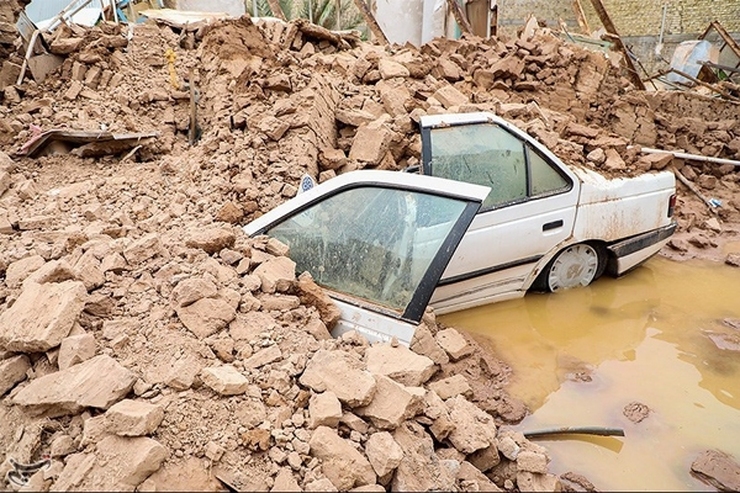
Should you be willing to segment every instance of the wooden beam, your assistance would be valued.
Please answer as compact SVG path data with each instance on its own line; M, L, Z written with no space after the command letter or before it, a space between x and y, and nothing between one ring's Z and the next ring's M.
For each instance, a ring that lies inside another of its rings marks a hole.
M457 23L461 30L465 34L473 34L472 28L459 4L458 4L456 0L447 0L448 5Z
M573 9L576 15L576 19L582 32L586 35L590 35L591 31L589 26L584 12L580 0L572 0Z
M274 16L284 21L288 21L280 5L278 0L267 0L269 6Z
M622 52L628 75L633 84L640 90L645 90L645 87L628 52L621 39L616 28L606 10L601 0L590 0L595 9L606 31L614 35L613 39L618 49Z
M364 18L367 25L377 40L382 44L389 44L389 42L364 0L353 0L356 6Z

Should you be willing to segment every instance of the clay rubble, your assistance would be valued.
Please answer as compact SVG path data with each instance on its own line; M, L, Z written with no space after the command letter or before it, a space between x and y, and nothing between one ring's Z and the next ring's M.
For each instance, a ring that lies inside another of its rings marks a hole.
M130 40L120 25L60 28L49 46L63 60L57 72L41 83L5 84L0 114L0 391L1 477L13 471L12 461L28 464L48 455L51 463L23 479L29 489L163 490L172 489L291 491L374 490L556 490L591 483L572 472L559 477L549 472L547 451L504 426L522 420L527 409L505 391L509 369L465 334L438 324L429 310L409 349L391 343L370 346L358 333L332 339L328 333L338 317L337 308L307 274L297 275L287 247L270 238L247 238L239 226L295 195L304 172L322 180L359 168L399 169L419 163L420 144L414 123L422 113L490 110L524 127L567 161L618 176L673 166L723 204L712 212L697 197L681 189L677 213L680 230L667 253L678 257L717 256L737 231L738 205L733 199L739 174L725 166L642 156L638 146L671 148L740 159L738 106L694 93L637 93L610 58L561 41L544 29L512 40L437 40L423 47L386 47L326 34L302 23L256 25L244 18L186 29L149 23L135 28ZM38 132L58 128L90 132L104 129L112 133L159 133L131 151L113 149L94 159L52 146L35 159L18 153ZM190 84L197 90L197 120L201 139L191 147ZM17 52L4 61L3 71L19 63ZM174 78L164 52L174 50Z

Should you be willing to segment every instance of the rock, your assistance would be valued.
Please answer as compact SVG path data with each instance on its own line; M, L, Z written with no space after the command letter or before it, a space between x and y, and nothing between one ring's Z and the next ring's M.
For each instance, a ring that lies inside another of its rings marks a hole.
M468 383L467 379L461 374L457 374L450 377L434 382L428 384L428 388L436 393L443 400L460 395L467 397L470 397L472 393L472 389Z
M731 253L726 256L725 260L725 264L735 267L740 267L740 254L736 253Z
M402 385L383 375L375 375L377 387L373 400L366 406L356 408L355 413L370 420L375 426L381 429L395 429L404 421L418 415L423 409L424 401L420 395L410 392Z
M65 434L57 437L52 441L51 446L50 454L52 458L61 457L68 455L75 451L77 448L74 441L71 436Z
M336 428L342 416L342 409L341 404L336 395L330 391L324 392L312 395L309 401L308 412L309 410L309 428L315 428L322 426Z
M479 450L468 456L468 461L480 471L487 472L500 463L500 456L496 441L494 441L490 446Z
M605 151L606 158L604 164L604 168L610 170L622 170L625 166L625 162L616 150L610 148Z
M516 461L518 470L539 474L546 474L548 471L548 466L549 458L544 454L532 451L525 450L518 453Z
M157 255L160 247L159 236L157 233L150 233L135 241L123 250L123 256L128 263L134 265L139 264Z
M273 345L263 349L262 349L244 361L244 367L249 368L256 369L273 362L282 360L283 356L281 351L278 345Z
M95 337L91 334L80 334L67 337L61 342L58 358L58 366L60 370L64 370L74 365L90 359L95 355L96 347Z
M441 88L434 93L433 97L442 104L445 109L448 109L452 107L467 104L469 101L468 97L466 96L453 86L447 85Z
M421 425L412 421L408 421L393 432L392 436L403 451L404 458L398 466L394 475L390 486L392 491L454 491L456 487L456 478L444 467L435 453L432 438L426 433Z
M601 148L596 148L587 154L586 159L591 162L595 163L597 165L603 164L606 160L606 156L605 151Z
M740 491L740 464L731 456L719 450L709 450L702 453L691 465L691 471L694 473L702 480L721 491Z
M478 450L486 448L495 443L496 433L496 427L493 418L487 413L468 401L463 396L457 396L446 401L445 403L451 419L455 424L455 428L450 434L448 438L453 445L460 451L466 454L470 454Z
M5 284L10 288L15 288L20 287L22 282L35 271L42 267L46 262L43 257L35 254L34 256L26 257L9 264L5 273Z
M305 492L337 492L338 490L331 481L327 478L322 478L317 480L306 483L305 488Z
M503 491L474 465L467 461L462 461L457 476L457 480L460 482L462 491L496 492Z
M86 407L106 409L126 395L132 388L136 380L136 376L107 355L99 355L91 359L63 370L35 379L14 396L12 402L19 405L26 406L36 411L57 415L74 414Z
M472 352L472 348L458 331L452 328L448 328L439 332L435 335L435 339L440 346L445 350L453 361L456 361L466 356Z
M303 491L300 487L295 477L289 468L281 468L276 477L273 485L270 491L273 492L299 492Z
M410 349L416 353L430 358L435 364L442 365L449 363L449 358L446 352L437 342L429 329L425 324L421 324L416 328L410 344Z
M365 452L375 472L379 477L383 477L395 470L399 465L404 457L403 451L393 438L391 434L387 432L379 432L371 435L365 444Z
M340 437L335 430L325 426L319 426L313 433L309 442L311 456L319 458L322 462L322 472L338 490L345 491L357 486L372 484L376 483L376 475L369 461L347 440Z
M152 434L164 419L164 411L162 407L142 401L137 401L126 399L114 404L105 414L107 432L122 436L140 436Z
M637 402L631 402L624 407L623 413L628 419L634 423L638 423L642 421L649 416L651 410L647 405Z
M319 312L325 330L331 330L341 317L341 311L322 287L316 284L311 276L307 273L303 273L298 278L297 287L299 291L299 296L302 303L308 305L316 307ZM320 330L318 331L312 331L312 333L318 332L317 340L324 337L324 333Z
M55 260L46 263L42 266L26 277L22 284L24 288L31 283L43 284L52 282L57 283L69 280L74 280L76 276L74 272L67 262L62 260Z
M102 439L97 445L96 454L76 454L68 457L66 466L52 488L55 491L69 490L132 491L150 475L157 470L168 455L166 449L155 440L145 437L125 438L112 435Z
M367 370L375 374L388 376L397 382L410 387L418 387L425 383L436 371L436 366L432 360L424 356L416 354L404 346L393 347L388 344L378 344L366 349Z
M386 58L380 58L378 61L378 69L383 80L384 79L390 79L396 77L409 77L410 73L408 69L403 65L390 59Z
M277 257L272 258L261 264L254 270L253 274L259 277L262 283L261 288L264 293L274 293L276 290L282 292L287 290L295 279L295 272L296 264L289 257Z
M0 398L2 396L20 382L26 379L26 375L31 366L29 358L25 355L18 355L0 360Z
M722 231L722 227L719 221L715 216L704 221L703 226L707 229L708 229L717 233L721 233Z
M210 254L216 253L225 248L231 248L234 244L236 238L234 232L228 229L220 228L209 228L211 229L197 230L190 231L186 238L185 245L191 248L198 248L203 250Z
M0 315L0 346L10 351L27 352L44 352L59 345L68 334L83 309L87 292L83 284L77 281L66 281L62 283L40 284L30 284L21 294L14 304Z
M216 220L225 222L233 224L237 224L242 221L244 215L244 211L237 205L232 202L226 202L219 210L216 215Z
M307 365L299 380L301 384L308 387L317 392L332 391L338 399L351 407L363 406L370 403L376 391L376 381L368 371L362 369L362 363L344 351L330 351L322 349L316 352Z
M337 109L335 113L336 120L346 125L357 127L368 124L375 120L376 116L369 112L360 109L352 108L346 109ZM346 160L344 153L340 150L333 149L328 152L326 150L324 153L325 160L331 163L338 163L342 161L342 159ZM327 166L326 169L336 169L341 166L334 167L332 166ZM334 159L330 158L334 155Z
M388 150L392 139L392 131L383 125L378 126L366 125L358 128L354 138L352 144L349 154L350 159L366 163L374 167L379 164Z
M526 471L519 471L516 476L516 484L520 491L547 492L562 491L562 484L557 476L550 474L536 474Z
M249 380L235 368L229 365L217 367L210 367L204 368L201 372L201 378L204 384L216 392L221 395L234 395L243 394L249 388Z
M236 318L236 310L229 304L221 299L207 298L203 298L191 304L183 307L177 307L175 310L183 325L195 335L200 338L205 338L227 327L231 321Z
M270 254L276 256L288 256L289 252L289 247L285 244L276 238L269 238L265 246L265 251Z
M669 153L652 153L641 156L635 164L635 166L639 169L647 171L651 170L661 170L667 167L673 161L673 155Z
M520 446L516 442L511 436L504 436L499 438L498 443L498 448L503 456L511 461L515 461L520 451Z
M175 307L185 307L192 304L201 299L215 297L218 291L217 286L210 279L196 278L188 278L179 282L172 292L172 302Z

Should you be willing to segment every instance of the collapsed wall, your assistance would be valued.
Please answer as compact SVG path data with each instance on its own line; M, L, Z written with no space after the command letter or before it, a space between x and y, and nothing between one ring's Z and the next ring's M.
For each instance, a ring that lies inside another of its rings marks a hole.
M613 174L641 172L668 163L645 161L628 144L667 146L672 142L723 157L739 157L737 123L730 124L735 106L686 94L635 94L610 59L561 42L544 31L517 40L438 40L422 48L376 46L300 23L255 25L245 18L203 26L137 26L131 31L108 23L92 29L61 27L48 45L62 59L57 73L42 82L7 86L0 109L0 141L6 154L0 154L0 393L0 448L8 459L28 463L50 453L52 466L27 478L34 489L220 488L213 475L236 489L262 490L379 488L408 489L553 489L566 480L548 473L547 451L498 426L523 419L525 408L505 393L506 367L481 351L471 338L437 325L430 312L409 351L391 344L371 347L354 333L335 341L327 336L337 313L322 291L307 277L296 278L286 247L273 240L246 238L238 226L295 195L302 173L322 180L358 168L399 169L419 162L420 145L415 124L421 114L480 109L493 111L521 125L569 161ZM73 148L49 146L38 158L23 155L23 145L43 131L59 127L98 132L159 132L132 150L91 158ZM720 181L711 165L683 164L702 184L714 175L716 192L732 193L737 173L725 169ZM698 209L680 220L698 225L708 214ZM13 477L14 466L7 460L0 471ZM191 128L193 105L199 129ZM723 208L729 221L736 208ZM200 139L190 146L191 129Z

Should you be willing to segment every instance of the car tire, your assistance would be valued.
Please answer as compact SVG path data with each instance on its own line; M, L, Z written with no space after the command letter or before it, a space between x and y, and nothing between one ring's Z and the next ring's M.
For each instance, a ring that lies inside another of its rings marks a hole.
M546 266L532 285L533 289L538 291L553 292L580 286L587 286L600 277L605 272L607 256L604 248L598 245L587 243L578 243L567 247L560 251Z

